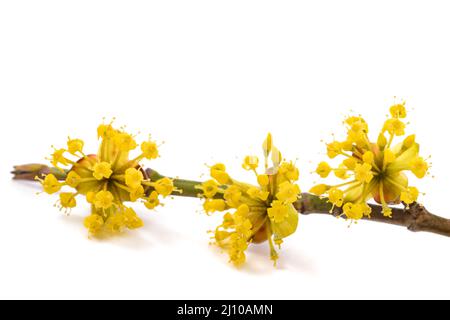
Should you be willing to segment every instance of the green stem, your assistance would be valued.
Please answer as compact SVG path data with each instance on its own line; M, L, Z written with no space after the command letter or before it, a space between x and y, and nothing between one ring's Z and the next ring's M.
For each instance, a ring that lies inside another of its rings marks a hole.
M197 197L202 191L195 187L199 185L203 182L180 179L176 178L172 178L175 189L181 190L181 192L174 191L172 195L187 197ZM152 169L146 169L145 171L148 177L151 181L156 181L165 177L156 171Z

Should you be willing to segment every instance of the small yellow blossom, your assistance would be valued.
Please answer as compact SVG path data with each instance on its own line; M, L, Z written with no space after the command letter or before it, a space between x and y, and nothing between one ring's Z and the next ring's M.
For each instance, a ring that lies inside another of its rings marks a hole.
M67 150L70 154L75 155L78 153L83 154L83 151L84 143L82 140L78 139L69 139L67 143Z
M70 187L75 188L79 185L78 184L82 182L82 180L81 176L76 173L77 172L72 171L70 172L69 172L66 179L66 184Z
M225 170L226 170L225 166L223 164L219 163L211 167L210 170L211 177L218 181L220 185L221 184L223 185L230 182L230 178L228 174L227 174Z
M130 200L131 202L135 202L140 199L144 199L145 197L145 190L143 186L141 185L140 184L137 188L133 189L130 190Z
M228 253L231 262L236 265L240 265L245 262L246 258L245 252L251 243L259 243L267 241L269 245L271 258L275 263L278 257L274 244L281 245L283 239L295 232L298 224L298 213L293 204L300 198L300 189L296 182L299 176L299 171L293 162L287 162L283 160L280 152L273 144L272 136L268 134L263 146L265 172L259 175L257 171L259 161L257 157L249 156L244 159L243 168L254 172L257 182L256 186L235 180L227 173L225 165L220 163L210 167L210 174L213 179L205 182L196 187L203 192L199 195L205 198L203 208L208 214L214 212L224 212L222 224L217 227L213 235L214 242ZM270 159L273 165L269 167Z
M374 161L374 155L372 151L366 151L364 154L362 159L363 161L364 162L371 165Z
M334 141L334 142L327 144L327 155L332 159L339 155L342 151L342 146L340 142Z
M84 225L88 230L90 234L98 234L102 229L104 224L104 220L103 217L93 212L90 216L86 217L84 221Z
M386 120L383 130L388 132L392 135L399 136L401 136L405 134L405 123L404 123L400 120L396 118L394 118Z
M125 220L125 224L126 228L131 229L129 230L141 228L144 224L142 220L142 218L141 220L133 209L128 207L127 209L126 207L123 213Z
M45 192L49 194L53 194L61 190L62 186L63 186L53 174L49 174L45 176L44 180L41 179L37 177L36 178L42 185Z
M382 208L382 212L383 216L387 217L392 218L392 210L391 208L387 206L383 206Z
M160 205L159 196L159 195L156 191L152 191L149 196L144 203L145 206L149 209L153 209L159 205Z
M343 161L343 165L347 168L351 170L354 170L356 166L357 163L358 165L358 160L353 157L349 157L351 158L347 158Z
M347 202L343 207L343 212L345 216L349 219L355 220L359 220L365 216L370 216L371 210L371 209L367 204L363 203L356 203L356 204L349 202Z
M103 191L105 190L98 192L95 196L94 200L94 204L97 209L108 209L112 206L114 198L112 193L108 191Z
M259 199L265 202L270 194L268 191L264 191L257 187L253 187L253 186L247 190L247 194L252 198L255 199Z
M215 180L209 180L205 182L204 182L199 189L200 189L203 191L203 195L208 198L213 198L217 193L219 189L219 186Z
M258 166L259 162L259 161L258 157L252 156L246 156L242 165L242 167L246 170L256 170Z
M278 171L280 175L284 176L285 179L293 181L297 181L299 178L299 170L295 165L293 162L282 162L279 166Z
M203 205L205 212L209 213L218 211L220 212L224 211L227 207L227 206L224 200L220 199L206 199Z
M154 185L155 190L161 195L164 197L166 197L171 194L174 190L174 188L173 181L170 179L166 177L156 181L156 182Z
M122 152L128 152L135 149L137 146L137 144L132 135L129 134L125 132L119 132L114 135L113 139L118 149Z
M141 168L140 161L144 159L153 159L159 156L157 144L149 140L141 144L140 149L141 153L131 158L129 153L138 147L134 136L122 130L117 129L111 124L101 124L97 129L97 135L101 141L98 153L87 155L83 152L84 140L68 138L67 148L55 149L49 161L61 171L61 182L52 174L48 174L42 179L36 178L42 185L45 192L51 194L58 192L63 188L73 188L76 192L61 192L59 196L58 205L67 211L77 206L76 196L84 196L91 207L91 214L83 221L90 235L96 236L103 234L121 232L127 229L135 229L141 227L143 223L134 210L126 206L125 202L142 202L148 209L153 209L160 205L159 196L165 197L178 190L174 187L172 179L166 178L152 181Z
M414 203L417 199L419 195L419 192L417 188L413 187L408 187L407 190L403 191L402 191L400 199L402 201L408 205Z
M415 157L410 163L411 170L416 176L416 177L420 179L424 177L426 174L428 170L428 163L421 157Z
M334 173L337 178L345 180L349 178L348 171L347 167L343 164L341 164L337 167L339 168L334 169Z
M146 141L148 142L143 142L141 146L141 149L144 157L148 159L156 159L159 155L158 148L155 142L151 141Z
M329 202L333 204L333 206L341 207L343 203L344 199L344 195L343 191L337 188L331 188L328 192Z
M279 190L276 194L277 199L283 202L284 203L292 203L298 200L298 198L300 193L300 189L298 185L297 184L293 184L289 181L285 181L281 183L280 182L279 186Z
M268 214L269 218L275 222L276 223L280 223L284 221L289 215L289 207L281 201L273 201L272 203L272 207L267 209Z
M63 192L64 193L60 193L60 203L62 208L72 208L76 207L76 195L75 193L71 193Z
M332 169L327 162L320 162L316 170L316 173L320 175L323 178L329 177L328 176Z
M342 208L344 215L349 219L356 220L366 216L370 217L371 207L367 205L367 201L373 199L382 205L382 211L385 216L390 217L392 212L388 205L403 202L408 205L416 201L420 192L416 188L409 185L407 171L412 172L416 177L421 178L425 177L430 166L419 154L419 146L416 142L416 135L410 135L397 144L393 144L395 137L404 135L406 126L402 119L406 118L405 102L390 107L390 117L385 122L381 131L378 135L375 143L371 142L368 134L369 130L366 121L359 116L355 117L348 117L344 122L347 128L347 136L345 141L334 141L326 145L328 157L332 159L340 156L344 158L337 168L333 169L324 162L320 163L316 172L322 177L328 177L328 170L334 171L335 175L345 181L336 185L320 184L311 189L311 193L328 196L330 203L334 206Z
M96 163L93 168L93 176L98 180L109 179L113 172L111 168L111 164L107 162L99 162L101 163Z
M398 104L396 104L390 107L390 113L393 118L406 118L407 114L405 106L405 102Z
M365 164L358 164L356 165L354 170L355 174L355 179L360 182L364 183L368 183L372 180L373 176L372 170L372 166L367 163L363 163Z
M134 190L142 186L142 182L144 179L143 173L135 168L130 168L125 171L125 184L133 190Z

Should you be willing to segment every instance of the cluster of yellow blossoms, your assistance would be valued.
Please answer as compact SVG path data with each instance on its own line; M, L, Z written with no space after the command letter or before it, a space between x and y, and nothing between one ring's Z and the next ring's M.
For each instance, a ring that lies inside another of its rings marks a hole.
M209 168L212 179L196 187L202 191L201 196L205 197L204 209L207 213L227 211L223 218L223 223L216 228L213 239L215 244L227 251L231 261L236 265L244 264L246 257L245 252L250 243L269 242L271 259L276 263L278 255L275 249L275 245L281 246L282 239L295 232L298 224L298 213L293 204L300 198L300 188L295 182L299 177L299 172L296 166L291 162L287 162L283 160L280 152L272 145L272 138L269 134L263 145L263 149L265 160L265 170L264 174L258 174L259 159L254 156L246 156L242 165L244 169L255 173L258 186L245 183L232 179L227 172L224 164L217 164ZM273 165L269 168L269 157Z
M85 219L84 224L89 231L90 235L99 235L114 232L120 232L126 229L135 229L143 226L143 222L137 215L133 209L124 205L125 202L143 202L147 208L152 209L160 204L159 196L166 197L175 190L172 179L164 178L152 182L141 167L139 162L145 159L154 159L159 156L157 143L150 140L143 142L140 146L141 152L137 157L130 159L129 153L138 147L134 137L123 130L114 129L112 124L103 124L98 127L98 137L101 141L98 153L94 155L86 155L83 150L84 142L78 139L68 139L67 148L55 149L50 159L52 165L67 173L65 181L60 181L52 174L46 175L43 179L37 178L41 183L45 192L49 194L57 193L65 187L74 188L75 192L59 192L58 206L67 212L77 205L76 196L83 195L92 208L91 215Z
M98 154L84 154L84 141L77 139L68 139L67 148L55 149L50 159L52 165L62 174L49 174L37 179L42 185L45 192L49 194L59 193L58 206L67 213L77 205L77 196L84 196L91 207L91 215L85 219L84 224L91 235L98 236L141 227L143 223L132 208L123 204L129 202L141 202L150 210L161 204L159 199L181 191L175 188L173 180L166 177L153 181L139 163L145 159L154 159L159 156L157 143L149 139L139 146L132 135L121 129L115 129L111 123L98 126L98 137L101 141ZM328 178L332 172L343 182L336 184L317 184L309 192L327 198L333 209L339 207L346 219L357 220L371 215L371 208L367 203L372 199L381 204L383 213L387 218L393 215L389 205L403 203L407 206L415 202L419 195L418 189L410 185L406 172L410 171L418 178L422 178L427 174L429 166L426 160L419 155L419 148L414 135L407 136L399 144L393 144L395 138L405 135L405 122L406 114L405 103L391 105L389 118L385 122L376 142L370 142L368 123L360 116L350 116L344 120L348 135L344 141L333 141L327 144L327 156L332 159L342 157L341 163L334 167L325 162L319 163L315 172L322 178ZM228 253L231 262L238 266L246 261L246 250L251 243L269 242L270 258L276 263L278 256L275 246L280 247L284 239L296 231L298 223L298 212L295 206L300 197L300 189L296 182L299 177L299 171L293 162L288 162L282 158L280 151L274 147L270 133L263 144L264 172L260 174L257 170L260 165L259 157L253 156L245 157L242 168L255 174L257 183L253 185L235 180L227 173L225 165L220 163L210 167L211 179L199 185L193 181L188 193L194 196L198 193L204 200L203 208L207 213L224 212L222 223L213 232L213 242ZM140 151L136 157L130 157L130 153L140 146Z
M405 124L402 119L406 118L405 103L391 105L389 118L385 122L376 143L370 141L368 135L368 126L365 120L359 116L348 117L344 122L348 129L346 141L333 141L327 145L327 156L332 159L342 155L343 160L335 169L326 162L321 162L316 169L317 174L326 179L332 171L337 178L345 180L341 183L336 185L320 184L313 187L309 192L319 195L326 195L333 207L342 207L343 213L348 219L357 220L365 216L370 217L371 209L367 204L368 200L373 199L382 205L384 216L391 217L392 211L387 205L403 202L408 205L417 200L419 193L417 188L410 186L405 172L410 171L418 178L423 178L427 173L429 166L425 159L419 156L419 146L415 140L415 135L406 136L401 143L393 145L394 138L405 135Z

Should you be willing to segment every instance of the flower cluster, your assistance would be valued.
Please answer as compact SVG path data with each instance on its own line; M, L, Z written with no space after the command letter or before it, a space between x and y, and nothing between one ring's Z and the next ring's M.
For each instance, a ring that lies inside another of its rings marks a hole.
M327 144L327 156L332 159L342 157L343 161L334 168L326 162L320 162L315 172L323 178L327 178L332 173L343 182L336 185L320 184L313 187L309 192L319 195L326 195L333 207L342 207L343 213L348 219L357 220L365 216L370 217L371 209L367 204L368 200L373 199L382 205L384 216L391 217L392 211L387 205L403 202L408 206L417 200L419 193L417 188L409 185L408 178L405 173L410 170L418 179L422 178L427 174L429 166L426 160L419 155L419 145L415 140L415 135L409 135L396 145L393 144L394 138L405 135L405 124L406 112L405 103L390 106L390 116L385 122L376 142L371 142L368 135L369 129L365 120L359 116L352 116L345 119L344 123L348 129L346 141L333 141Z
M50 159L53 166L66 173L66 181L59 181L54 174L47 174L43 179L37 178L43 186L44 192L51 194L60 192L57 204L62 210L69 211L77 205L77 196L84 196L91 205L91 215L85 219L84 224L91 235L120 232L126 229L135 229L140 227L144 224L132 208L126 206L124 202L143 202L147 208L152 209L160 204L160 196L165 197L171 194L174 190L173 181L167 177L152 182L139 164L144 159L154 159L159 156L157 144L149 139L140 145L140 154L130 160L130 152L139 147L133 136L122 129L116 129L110 124L103 124L98 127L98 137L101 141L98 153L86 155L83 150L84 142L79 139L68 139L67 148L55 149ZM73 191L59 192L68 187Z
M252 156L245 157L242 167L246 170L254 172L258 185L252 185L235 180L227 173L224 164L217 164L209 168L212 179L197 187L203 191L201 195L205 198L204 209L207 213L227 211L224 215L222 224L215 229L213 239L215 244L228 252L231 261L236 265L244 264L246 257L245 252L250 243L269 242L271 259L276 263L278 256L274 245L281 246L282 240L296 231L298 223L298 213L293 204L299 199L300 193L299 185L295 184L299 177L299 172L294 163L284 161L279 151L272 145L272 138L269 134L263 145L263 149L265 161L265 173L258 174L259 161L258 157ZM269 157L273 165L269 167Z

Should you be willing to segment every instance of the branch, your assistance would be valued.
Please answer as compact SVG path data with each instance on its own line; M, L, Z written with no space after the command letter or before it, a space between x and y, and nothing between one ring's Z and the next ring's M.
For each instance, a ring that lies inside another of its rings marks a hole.
M372 209L371 217L364 217L363 220L385 223L405 227L409 230L415 232L423 231L438 234L445 236L450 237L450 220L430 213L425 207L417 203L409 205L409 208L403 208L391 207L392 211L392 218L386 217L382 214L382 206L379 205L369 204ZM342 209L336 207L330 213L331 207L332 207L327 198L323 198L307 193L303 193L301 198L295 205L298 212L305 215L314 214L324 214L337 217L342 215Z
M408 208L391 207L392 211L392 218L386 217L382 214L382 207L378 205L369 204L372 209L371 218L364 217L363 220L385 223L405 227L409 230L415 232L424 231L450 237L450 220L430 213L425 207L415 202ZM307 193L303 193L301 198L294 205L300 214L306 215L313 214L323 214L336 217L342 216L342 212L341 208L335 208L331 211L332 207L327 198L323 198ZM15 166L12 172L14 180L34 180L35 176L42 177L52 172L59 180L64 180L66 176L66 172L40 164L31 164L29 165ZM174 178L173 181L175 188L182 191L182 193L176 191L172 194L176 196L193 197L199 197L200 191L195 187L202 182ZM154 181L165 177L152 169L145 169L146 173L149 178Z

